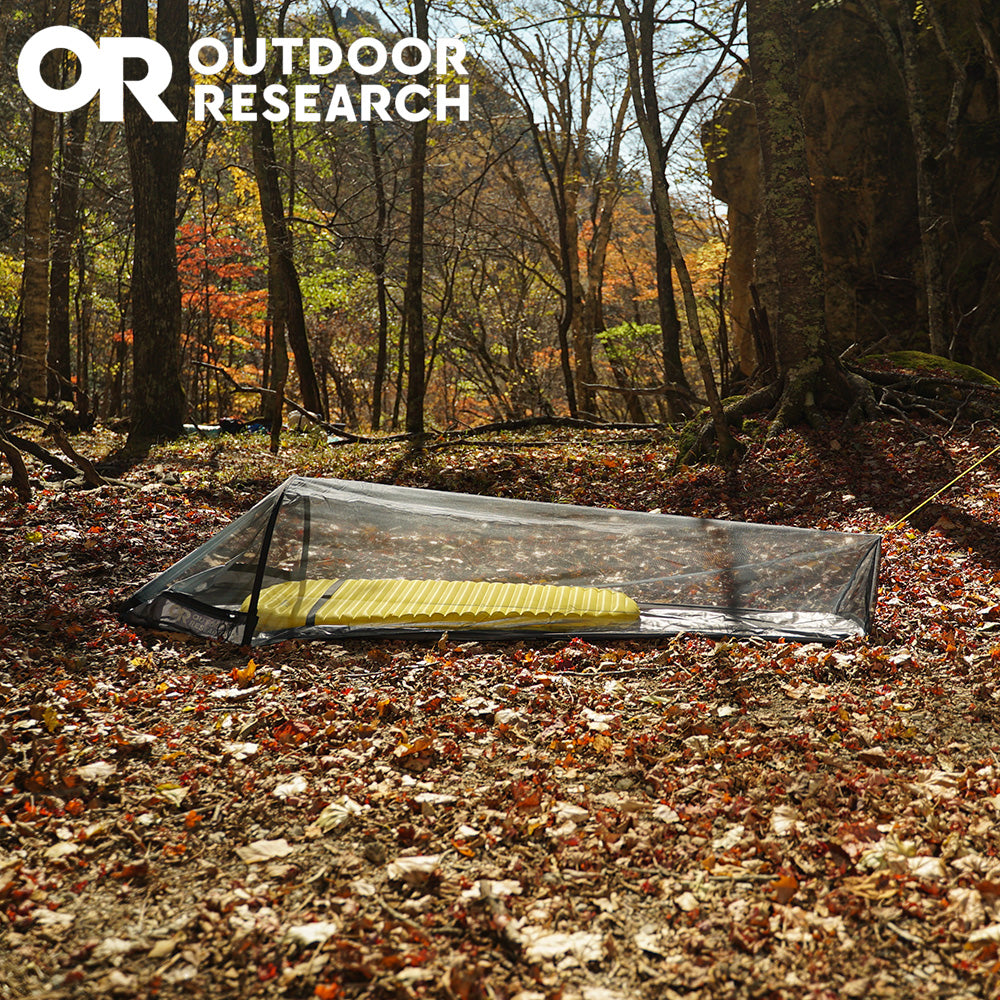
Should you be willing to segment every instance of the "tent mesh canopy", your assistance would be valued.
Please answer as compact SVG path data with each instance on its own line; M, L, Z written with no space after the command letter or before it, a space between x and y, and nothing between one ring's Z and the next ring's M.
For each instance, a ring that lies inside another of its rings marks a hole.
M616 638L651 637L681 633L834 641L868 632L877 584L880 536L754 524L478 496L339 480L292 477L241 517L140 589L119 610L127 623L243 643L263 644L290 638L344 638L447 630L480 637L567 635Z

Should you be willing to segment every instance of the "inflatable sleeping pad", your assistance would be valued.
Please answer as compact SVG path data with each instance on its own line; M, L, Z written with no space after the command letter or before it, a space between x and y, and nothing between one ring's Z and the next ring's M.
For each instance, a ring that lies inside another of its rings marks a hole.
M639 607L630 597L611 589L554 585L453 581L390 579L314 579L276 584L261 590L257 605L258 628L269 631L315 625L366 626L370 625L463 627L518 624L525 626L567 627L633 624L639 620ZM241 606L243 612L249 611L250 597Z

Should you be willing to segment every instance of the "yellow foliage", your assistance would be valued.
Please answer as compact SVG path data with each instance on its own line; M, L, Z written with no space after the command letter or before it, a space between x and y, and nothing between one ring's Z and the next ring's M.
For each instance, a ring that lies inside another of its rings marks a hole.
M0 253L0 301L12 304L16 304L18 300L23 264L23 258Z
M705 296L715 294L728 254L728 248L723 240L717 237L711 237L688 255L688 265L696 295Z

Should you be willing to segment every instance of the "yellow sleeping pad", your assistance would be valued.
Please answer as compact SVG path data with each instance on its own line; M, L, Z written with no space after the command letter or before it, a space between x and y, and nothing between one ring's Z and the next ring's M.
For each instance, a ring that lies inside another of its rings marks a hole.
M637 622L640 610L634 601L622 593L608 589L550 585L454 581L387 579L320 579L284 583L261 589L257 608L259 629L273 630L314 625L349 626L381 626L486 627L531 626L559 628L627 625ZM251 600L247 598L240 609L247 612Z

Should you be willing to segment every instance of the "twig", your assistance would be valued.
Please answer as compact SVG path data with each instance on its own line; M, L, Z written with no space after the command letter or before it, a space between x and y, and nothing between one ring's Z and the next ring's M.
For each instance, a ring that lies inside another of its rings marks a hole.
M494 894L490 880L482 879L478 884L481 900L492 919L494 926L505 944L509 946L514 953L519 954L524 950L525 940L502 900Z

